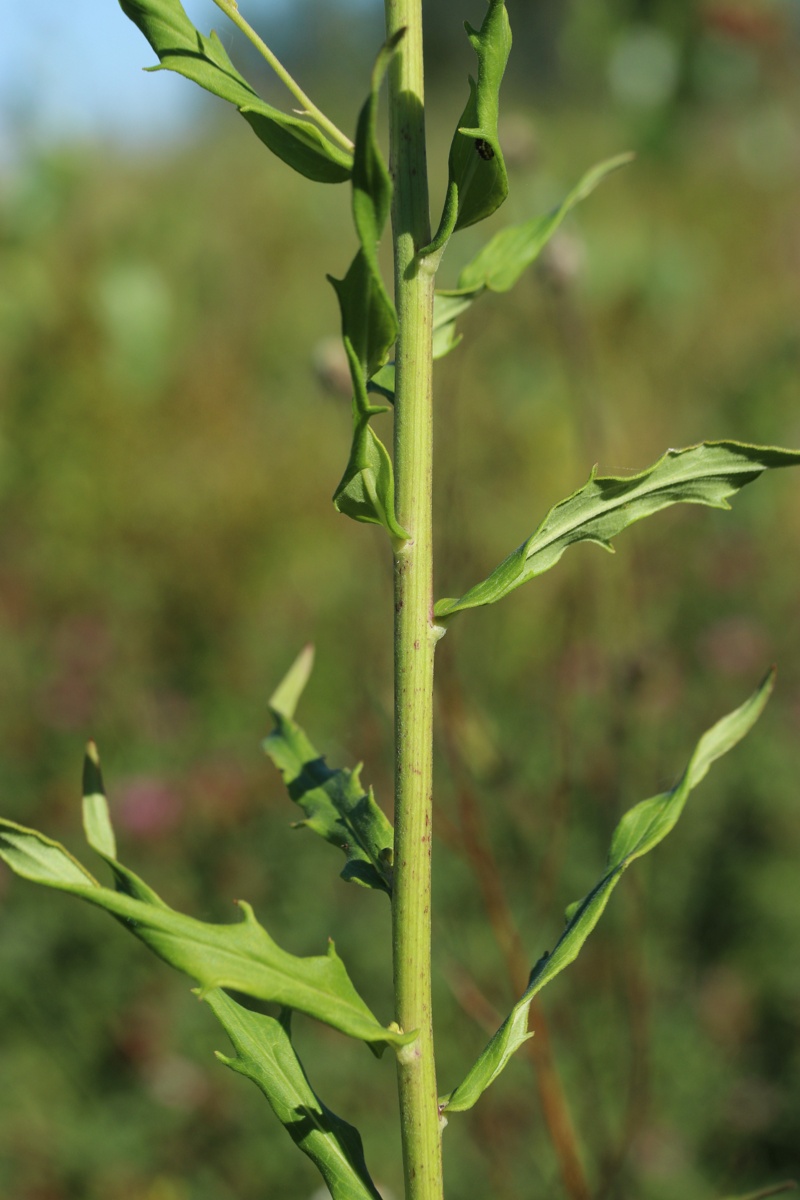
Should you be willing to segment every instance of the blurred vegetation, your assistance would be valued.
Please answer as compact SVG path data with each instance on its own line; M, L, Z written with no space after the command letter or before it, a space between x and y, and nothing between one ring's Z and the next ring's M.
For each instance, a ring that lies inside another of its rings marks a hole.
M381 534L339 518L328 503L348 453L349 411L326 340L338 328L335 300L322 275L344 271L353 247L346 189L319 191L271 161L229 113L198 142L131 161L110 151L56 149L9 172L0 189L0 777L5 814L78 847L80 766L85 739L98 740L125 858L176 906L207 919L236 919L230 900L245 897L287 950L318 953L330 934L378 1015L389 1020L389 913L384 898L341 884L330 848L287 827L295 815L260 747L268 693L305 639L318 644L317 670L299 716L334 764L365 760L365 777L391 810L391 567ZM747 490L730 514L673 510L621 536L616 559L579 547L551 575L456 623L439 649L440 732L435 926L440 1081L451 1087L514 996L483 903L504 887L529 965L555 940L564 907L595 878L619 813L675 780L700 730L743 699L772 660L780 665L778 692L755 732L703 785L669 844L630 873L581 958L544 998L550 1034L597 1200L710 1200L800 1172L800 924L798 917L800 674L798 481L787 472ZM518 6L516 64L504 121L513 193L499 224L548 208L594 160L633 147L639 160L601 187L513 295L476 305L463 346L439 368L438 401L438 594L457 594L528 534L550 505L584 482L593 463L610 472L644 468L667 447L719 436L800 446L800 256L797 28L790 5L624 3ZM18 1200L216 1200L312 1196L318 1182L257 1095L212 1060L225 1038L177 978L99 914L3 875L0 932L0 1194ZM445 1141L452 1200L564 1195L529 1063L521 1055L472 1113L452 1119ZM392 1065L329 1031L297 1021L299 1048L326 1103L361 1127L374 1175L400 1195ZM443 100L430 135L437 184L460 93ZM460 234L442 270L446 284L487 231ZM448 3L430 9L434 39Z

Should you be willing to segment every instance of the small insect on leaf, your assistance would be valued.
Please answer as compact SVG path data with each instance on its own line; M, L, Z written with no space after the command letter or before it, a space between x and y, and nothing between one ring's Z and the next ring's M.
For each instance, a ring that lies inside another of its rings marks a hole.
M485 138L477 138L475 141L475 148L478 154L483 160L488 161L492 160L495 156L495 152L490 143Z

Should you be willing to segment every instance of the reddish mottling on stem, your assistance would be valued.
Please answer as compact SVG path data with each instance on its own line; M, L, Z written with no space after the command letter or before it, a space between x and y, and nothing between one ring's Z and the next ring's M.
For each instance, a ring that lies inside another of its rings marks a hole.
M419 639L415 640L413 645L415 650L419 650L420 646L420 644Z

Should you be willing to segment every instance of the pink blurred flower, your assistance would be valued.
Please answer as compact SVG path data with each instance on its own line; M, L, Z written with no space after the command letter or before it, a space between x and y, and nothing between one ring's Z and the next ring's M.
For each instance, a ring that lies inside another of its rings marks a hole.
M180 798L166 782L154 776L140 775L125 781L115 792L114 810L116 823L131 834L144 840L155 839L175 828L181 816L182 806Z

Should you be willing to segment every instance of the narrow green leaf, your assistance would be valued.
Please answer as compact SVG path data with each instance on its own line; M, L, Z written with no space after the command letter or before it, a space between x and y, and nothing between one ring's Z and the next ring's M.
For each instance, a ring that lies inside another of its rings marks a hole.
M239 900L244 920L234 925L209 924L173 911L130 871L116 863L117 892L101 886L62 846L34 830L0 819L0 855L17 875L80 897L112 914L162 959L199 982L203 991L222 986L308 1014L355 1038L374 1045L402 1045L413 1037L382 1027L356 991L331 941L326 956L299 958L281 949L256 919L250 906Z
M534 263L571 209L584 199L611 173L634 158L633 154L625 153L598 164L587 172L559 206L548 213L517 225L508 227L494 236L462 270L456 288L436 290L434 301L433 332L433 360L442 359L458 346L463 338L456 332L456 322L486 291L501 292L510 290L526 269ZM394 402L394 365L387 364L369 380L368 391L378 393L390 401Z
M361 245L344 279L329 278L339 301L343 339L353 385L353 436L348 464L332 499L337 510L357 521L385 526L395 547L407 540L408 535L396 520L394 501L394 474L389 452L369 425L371 417L387 410L385 406L369 405L368 379L382 369L397 335L397 316L381 275L378 260L378 246L391 208L392 182L378 144L376 124L379 92L389 61L405 31L395 35L380 51L372 73L370 93L359 117L355 141L353 175L353 218Z
M402 29L381 48L372 71L370 92L359 116L356 133L352 179L352 198L353 218L361 249L370 277L369 304L380 311L380 317L373 316L367 325L373 337L360 346L356 329L343 328L344 335L350 338L358 354L366 377L371 376L386 360L397 333L397 319L393 303L384 285L378 260L378 247L390 212L393 187L390 174L379 147L377 128L377 118L380 89L390 61L405 33Z
M0 856L17 875L43 885L66 890L75 887L100 888L99 883L62 845L44 836L8 821L0 821Z
M499 91L511 47L511 32L504 0L489 0L489 8L479 31L466 23L465 27L478 59L477 81L469 79L470 94L452 141L448 160L448 184L440 225L432 242L420 252L420 256L427 256L443 249L453 232L485 219L501 206L508 194L508 177L498 138Z
M510 290L527 268L535 262L570 210L589 195L606 176L632 159L633 154L621 154L595 166L586 173L561 204L550 212L523 223L505 228L495 235L461 271L456 288L436 291L434 314L434 358L442 358L458 345L461 339L455 333L455 322L477 299L488 291L501 292Z
M217 1052L218 1059L228 1067L252 1080L263 1093L274 1112L295 1143L317 1165L334 1200L381 1200L365 1164L361 1137L356 1129L330 1111L313 1091L291 1042L290 1014L286 1011L277 1019L248 1010L235 1002L223 991L214 989L203 997L228 1034L235 1050L233 1058Z
M380 89L390 60L405 32L401 31L381 48L372 71L370 91L358 117L354 151L352 178L352 211L360 248L345 278L341 281L331 278L340 305L343 337L348 340L357 358L364 381L382 366L397 336L397 319L394 307L383 282L378 261L378 247L391 209L392 187L391 177L380 150L377 133L377 115Z
M408 535L396 519L394 509L394 479L392 463L386 448L369 424L365 416L359 420L345 473L334 494L333 500L336 510L356 521L385 526L394 544L406 542Z
M598 922L614 888L629 864L655 847L676 825L690 793L705 776L713 762L732 748L748 733L763 710L775 683L773 670L745 703L719 721L701 737L682 776L673 789L638 804L624 815L613 835L605 873L592 890L581 900L566 909L566 926L553 951L542 956L533 968L527 989L459 1086L439 1103L450 1112L463 1111L473 1106L481 1094L501 1072L512 1055L528 1037L527 1024L530 1004L538 992L576 958L585 941Z
M408 541L408 534L398 522L395 513L395 491L393 465L387 449L369 424L371 416L387 411L386 406L373 406L369 404L365 381L349 339L345 337L344 344L351 370L351 377L354 387L353 412L354 430L349 459L343 476L334 493L333 502L336 510L357 521L381 525L386 529L395 548Z
M295 684L303 669L300 656L274 694L269 707L277 726L263 742L264 750L281 773L290 795L307 816L296 827L307 827L344 852L348 861L341 873L343 879L392 894L393 827L375 801L372 789L365 791L360 780L361 765L354 770L330 769L303 731L292 719L300 693ZM291 700L290 707L284 703L287 690Z
M612 552L612 538L635 522L675 503L694 503L725 509L730 507L726 499L757 478L767 469L800 464L800 451L779 448L754 446L731 441L707 442L684 449L672 449L647 470L628 477L592 475L586 485L552 508L534 534L503 561L488 577L456 599L441 599L435 606L436 619L445 619L460 611L496 602L520 585L554 566L569 546L581 542L593 542Z
M459 345L462 339L456 332L455 322L471 305L479 292L474 295L452 294L436 291L434 298L433 331L433 357L437 360L444 357Z
M362 247L357 253L342 281L328 275L329 281L335 290L340 307L342 336L352 347L358 367L359 378L365 381L384 364L397 336L397 321L394 308L381 278L373 269Z
M116 859L116 840L109 813L97 748L94 742L90 742L87 747L84 763L83 778L83 796L82 809L84 830L89 845L99 853L112 859Z
M158 57L161 65L151 70L168 69L184 76L210 92L235 105L259 138L275 155L301 174L315 181L330 183L344 182L351 176L352 158L327 138L315 124L305 118L286 114L263 101L235 68L216 33L204 36L192 24L179 0L119 0L122 10L141 31Z
M269 706L271 711L289 719L293 717L300 699L312 673L314 661L314 646L309 644L304 647L270 697Z
M589 196L608 175L633 159L633 153L624 153L596 165L585 174L560 205L550 212L523 223L505 228L495 235L463 269L459 277L457 292L467 294L486 289L496 292L508 291L540 254L570 211L580 202Z
M109 812L98 751L94 742L90 742L86 750L83 772L83 796L82 811L84 831L88 843L100 856L111 870L117 891L147 903L164 908L168 908L157 894L135 874L116 859L116 839Z

